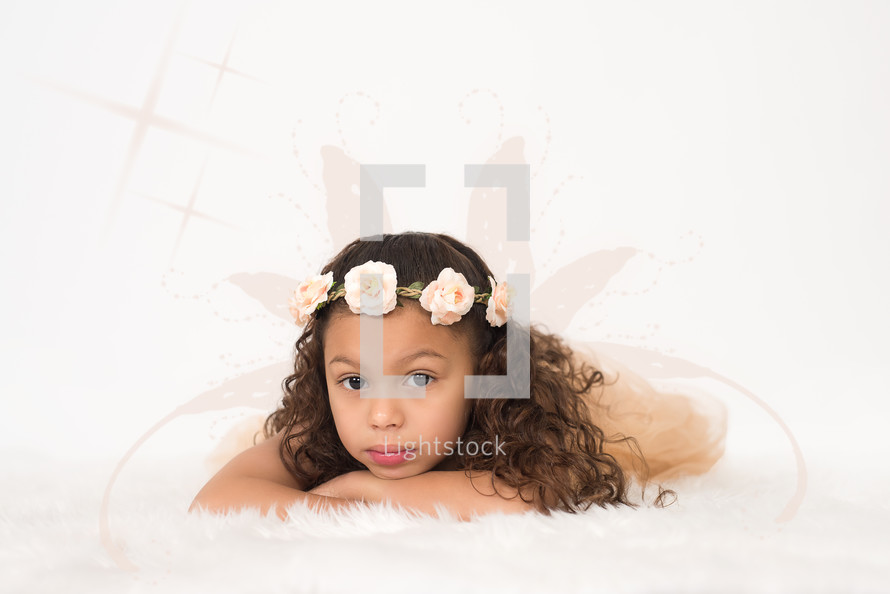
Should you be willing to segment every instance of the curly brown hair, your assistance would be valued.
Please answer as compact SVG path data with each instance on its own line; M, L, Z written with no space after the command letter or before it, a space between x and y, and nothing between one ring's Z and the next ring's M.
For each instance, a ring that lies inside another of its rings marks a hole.
M528 336L528 352L517 359L529 362L530 399L499 397L494 393L475 399L462 440L482 442L499 436L507 455L456 453L456 467L467 472L489 470L495 490L497 477L546 515L552 510L575 512L595 504L605 508L608 504L635 506L628 498L629 478L614 457L602 449L605 442L635 442L635 438L618 435L610 439L594 424L586 396L596 387L604 384L603 374L587 362L577 360L571 348L561 338L532 323L527 329L517 324L513 327ZM328 397L323 352L325 329L332 317L348 311L345 299L339 299L314 312L295 345L294 372L282 381L284 395L280 407L267 417L262 430L266 439L284 430L279 453L286 468L307 490L349 471L367 469L349 453L339 439ZM488 276L495 277L480 256L469 246L446 234L406 232L382 235L380 241L355 240L340 251L320 272L333 272L334 280L341 284L349 270L370 260L387 262L395 268L397 278L427 284L436 279L443 268L449 267L463 274L470 286L489 287ZM476 365L475 375L507 375L507 325L493 328L485 318L485 307L475 306L457 322L446 327L457 333L469 333ZM665 495L676 495L660 487L654 504L663 507ZM637 453L643 469L641 475L645 486L649 468L641 453Z

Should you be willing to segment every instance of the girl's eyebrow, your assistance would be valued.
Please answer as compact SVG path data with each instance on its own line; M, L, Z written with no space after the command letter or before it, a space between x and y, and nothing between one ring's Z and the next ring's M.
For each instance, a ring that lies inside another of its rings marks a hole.
M438 358L447 361L447 357L431 349L421 349L409 354L397 361L398 364L405 364L418 358L425 357ZM360 364L343 355L337 355L328 362L328 367L336 363L340 363L355 367L359 367Z

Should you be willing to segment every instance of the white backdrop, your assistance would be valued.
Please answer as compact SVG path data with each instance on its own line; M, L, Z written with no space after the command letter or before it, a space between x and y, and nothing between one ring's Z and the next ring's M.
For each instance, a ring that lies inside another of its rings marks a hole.
M2 465L24 449L68 460L106 459L109 470L129 451L143 460L206 452L236 419L275 404L269 396L287 373L296 333L284 310L288 290L358 234L358 163L425 163L427 187L385 191L392 230L444 231L464 240L478 209L463 181L464 163L519 162L531 164L532 228L530 245L537 287L589 255L622 248L630 255L618 269L572 277L581 290L596 278L609 283L575 312L537 302L540 318L560 326L568 337L651 350L691 361L743 386L769 406L793 432L810 469L810 490L841 478L887 486L888 332L890 93L887 70L890 3L706 2L562 3L454 2L424 9L414 3L173 2L5 2L1 10L2 97L0 254L5 280L2 295ZM728 455L767 454L777 467L795 471L791 446L773 418L738 391L719 390L731 411Z

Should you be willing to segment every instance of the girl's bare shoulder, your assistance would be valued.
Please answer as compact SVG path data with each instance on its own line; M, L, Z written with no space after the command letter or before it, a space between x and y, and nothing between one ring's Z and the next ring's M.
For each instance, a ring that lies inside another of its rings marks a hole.
M261 433L257 435L257 443L241 450L228 460L216 474L213 479L235 476L258 478L264 479L296 489L304 490L304 488L285 466L280 453L281 444L286 433L282 431L267 439L263 439Z

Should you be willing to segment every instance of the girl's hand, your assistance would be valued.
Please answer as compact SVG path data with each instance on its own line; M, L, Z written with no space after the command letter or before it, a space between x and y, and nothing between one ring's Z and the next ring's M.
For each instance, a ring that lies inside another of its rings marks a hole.
M381 502L383 493L382 484L384 480L377 477L367 470L360 470L346 473L325 482L308 491L308 493L324 496L335 497L354 501L375 502Z

